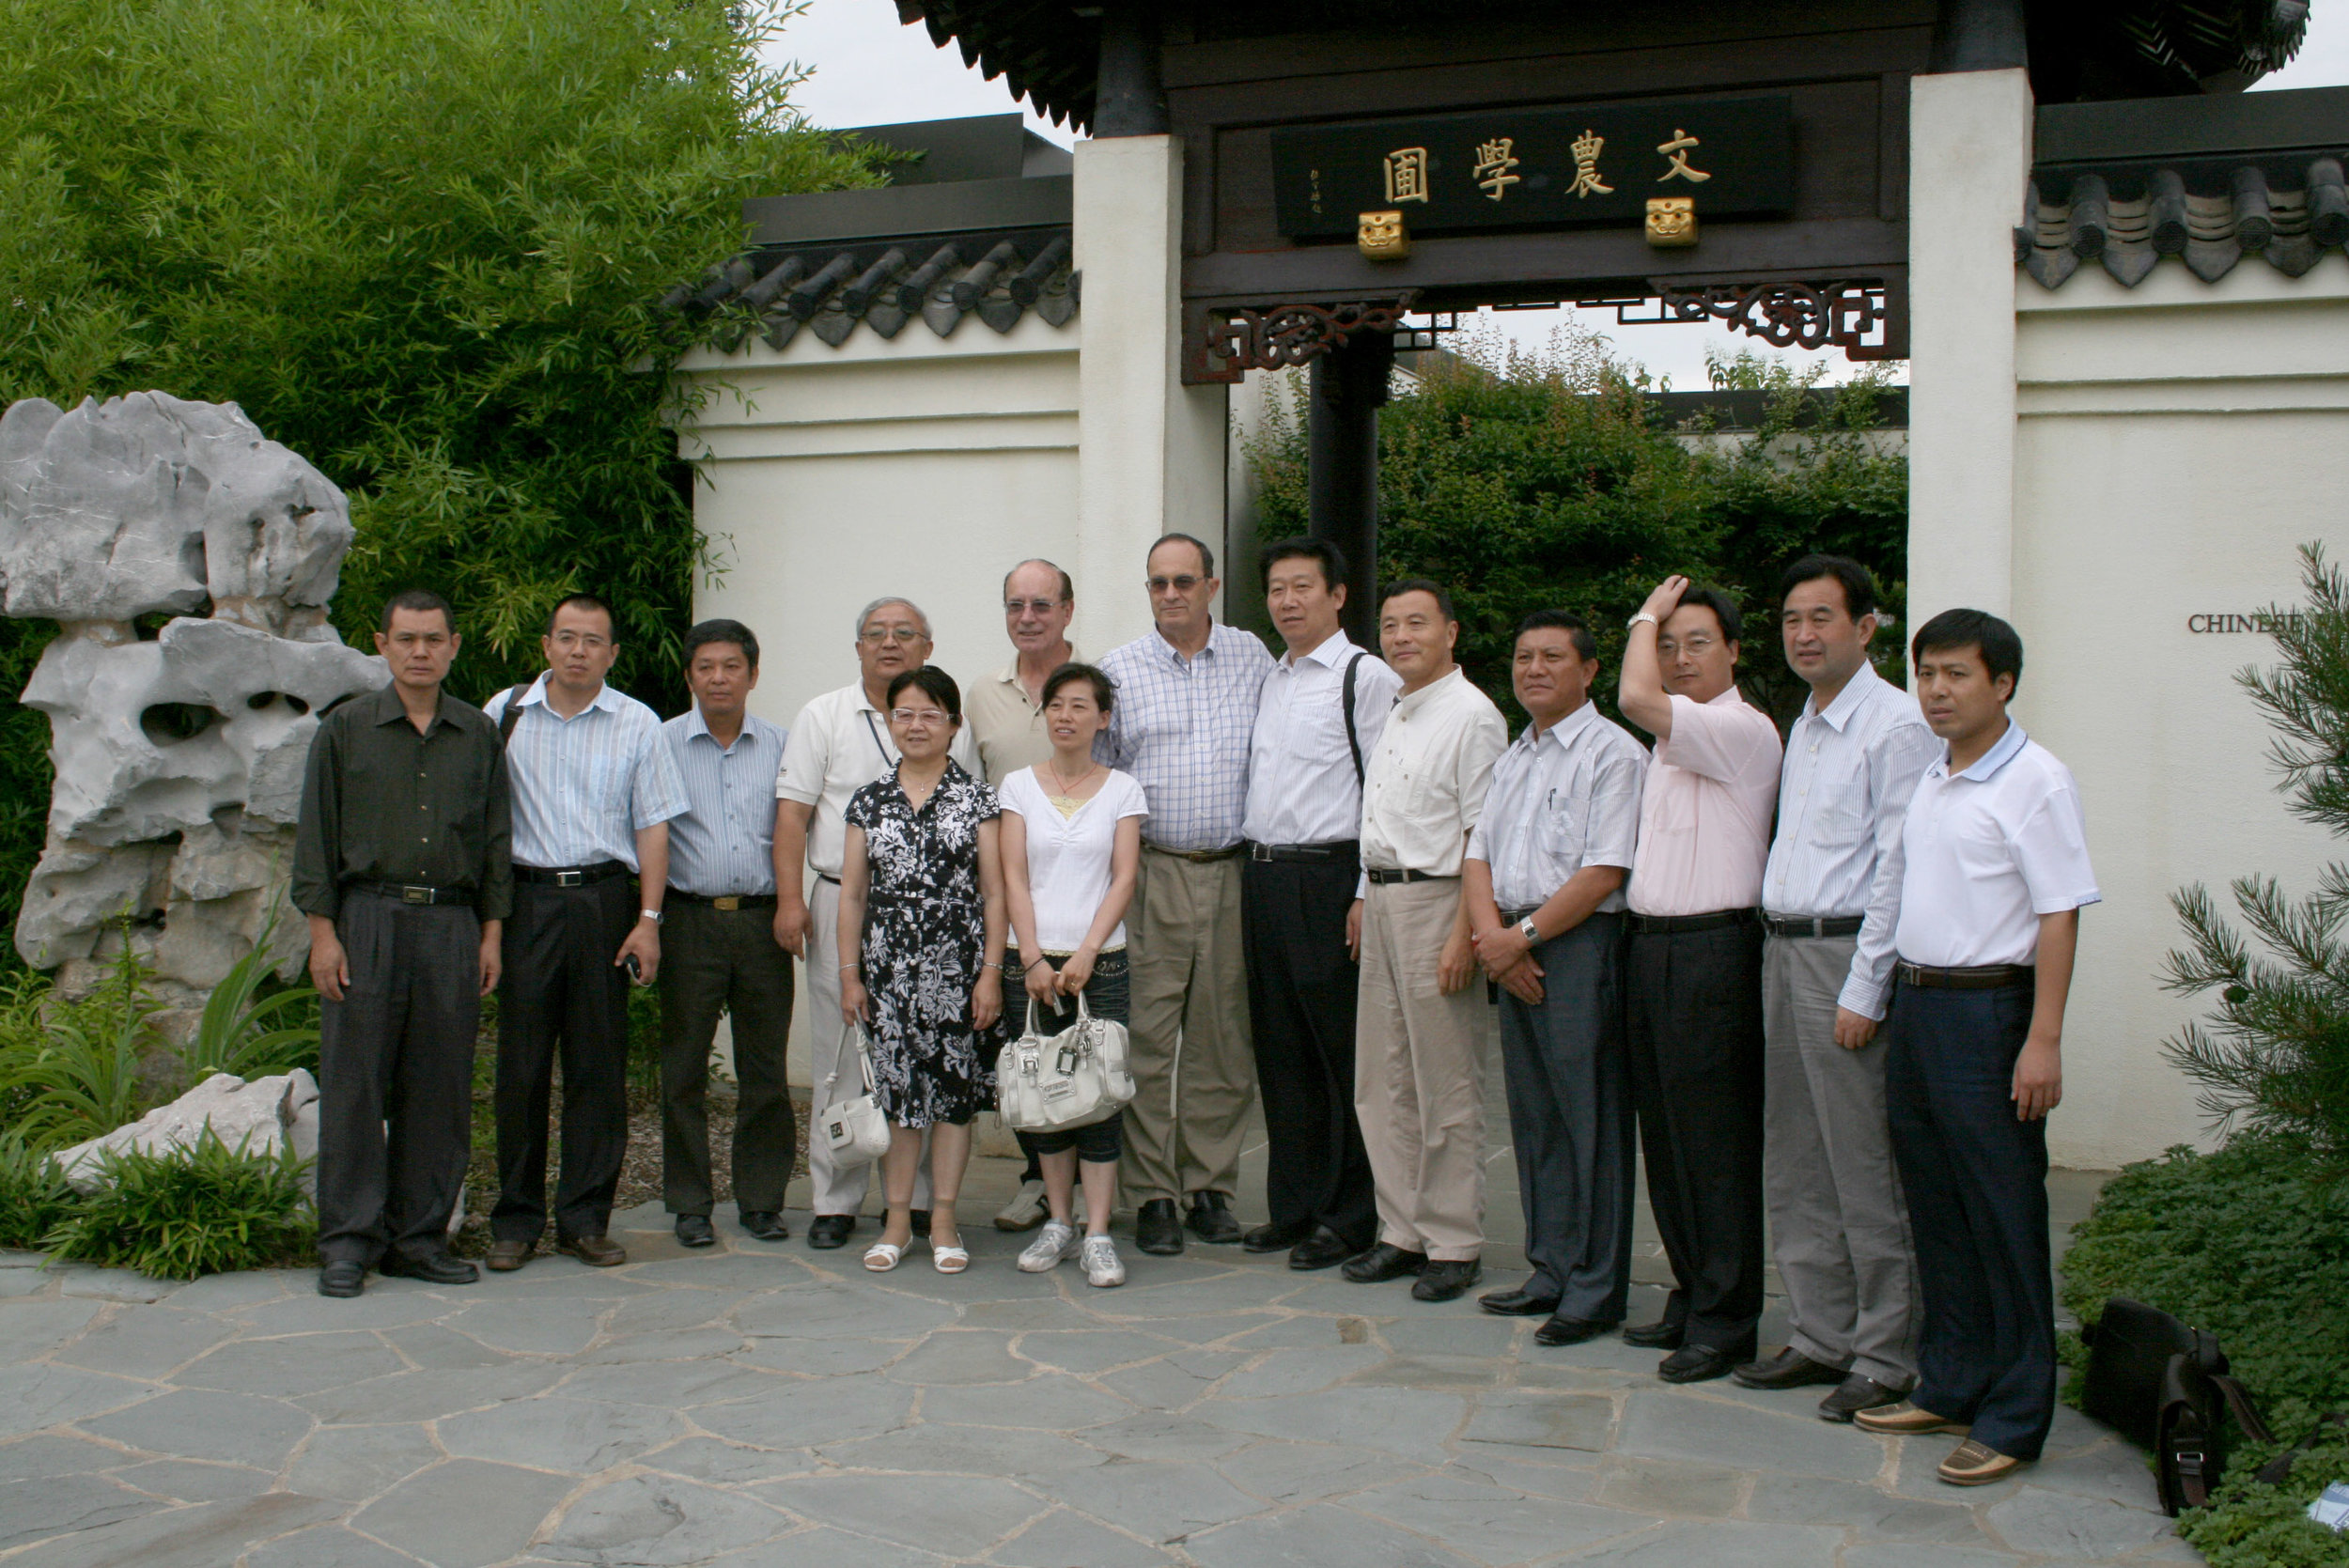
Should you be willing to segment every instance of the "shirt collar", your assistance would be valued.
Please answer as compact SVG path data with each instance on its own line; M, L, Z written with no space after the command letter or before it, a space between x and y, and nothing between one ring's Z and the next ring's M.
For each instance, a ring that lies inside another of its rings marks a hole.
M1184 656L1155 624L1148 635L1162 658L1173 663L1181 663L1188 658L1194 660L1215 653L1224 629L1221 624L1210 622L1210 637L1197 655Z
M1279 663L1293 671L1299 660L1308 660L1330 669L1339 669L1343 664L1346 656L1356 650L1344 631L1340 630L1325 640L1309 653L1301 656L1284 654Z
M1984 754L1955 776L1984 783L1993 777L2022 750L2029 738L2021 725L2010 718L2005 733ZM1946 774L1949 758L1946 744L1941 765Z
M620 711L619 695L606 680L582 713L597 709L616 713ZM521 700L519 706L547 705L547 691L551 672L542 672Z
M688 706L685 732L689 741L696 737L705 737L717 744L716 737L708 725L698 702L694 701ZM755 727L760 722L756 716L746 712L737 740L738 744L752 737ZM732 748L721 747L723 752Z
M996 673L993 678L998 683L1012 687L1024 697L1024 689L1019 682L1019 661L1017 652L1014 659ZM1081 662L1081 656L1072 641L1069 644L1069 651L1066 662Z
M1585 701L1574 711L1545 730L1534 740L1535 747L1554 739L1563 748L1598 718L1595 703L1586 697ZM1529 724L1527 734L1532 734L1532 726Z
M1433 701L1438 694L1455 683L1466 684L1465 671L1456 664L1445 675L1414 691L1399 695L1395 704L1395 711L1401 713L1413 710Z
M405 722L407 714L395 683L388 683L371 695L369 699L375 706L367 711L370 723L380 726L397 721ZM426 733L449 722L446 711L447 694L443 689L436 700L435 717Z
M1884 684L1871 664L1864 662L1823 712L1816 708L1815 692L1806 703L1802 717L1806 719L1820 719L1840 735L1843 732L1860 706L1872 696L1874 685Z

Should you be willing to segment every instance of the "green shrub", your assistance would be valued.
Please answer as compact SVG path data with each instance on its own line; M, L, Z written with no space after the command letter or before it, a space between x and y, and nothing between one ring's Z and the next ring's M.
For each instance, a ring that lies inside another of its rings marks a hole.
M253 1155L227 1145L210 1128L195 1145L155 1153L131 1151L107 1158L109 1187L85 1200L44 1237L43 1245L58 1259L132 1268L156 1278L189 1281L204 1274L297 1265L309 1261L315 1243L315 1219L301 1184L304 1162L287 1151L273 1157Z
M2107 1185L2063 1261L2063 1300L2082 1323L2094 1323L2108 1296L2123 1296L2154 1305L2216 1335L2285 1447L2296 1442L2325 1411L2349 1407L2349 1187L2326 1180L2303 1145L2276 1136L2245 1135L2212 1156L2176 1147L2157 1160L2131 1166ZM2349 1444L2301 1460L2286 1486L2269 1489L2248 1480L2276 1448L2243 1441L2230 1450L2228 1483L2211 1509L2188 1514L2180 1529L2220 1568L2272 1564L2349 1563L2349 1544L2295 1515L2327 1482L2349 1479ZM2075 1340L2066 1354L2077 1365L2084 1355Z
M33 1151L51 1151L99 1137L137 1117L145 1108L139 1058L156 1005L147 992L145 965L126 945L110 976L91 996L75 1002L54 998L45 977L28 976L10 982L0 1003L0 1105L9 1112L9 1129Z
M199 1083L212 1072L228 1073L247 1079L283 1073L298 1067L317 1072L320 1038L315 988L303 983L261 994L272 979L269 953L277 922L285 907L282 898L266 922L251 951L239 960L210 993L196 1028L179 1052L189 1084Z
M64 1180L50 1156L31 1149L13 1130L0 1134L0 1249L37 1250L50 1232L66 1219L80 1200Z

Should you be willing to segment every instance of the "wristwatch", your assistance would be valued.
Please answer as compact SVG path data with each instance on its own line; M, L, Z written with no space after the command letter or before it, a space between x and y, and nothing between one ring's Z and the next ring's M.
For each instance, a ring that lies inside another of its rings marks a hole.
M1639 624L1645 622L1660 626L1659 618L1648 611L1642 610L1633 615L1626 624L1626 629L1636 629Z
M1529 915L1520 920L1517 926L1518 931L1522 934L1530 945L1538 945L1542 939L1532 918Z
M642 908L640 912L640 917L650 921L658 926L663 923L663 916L661 910L650 908Z

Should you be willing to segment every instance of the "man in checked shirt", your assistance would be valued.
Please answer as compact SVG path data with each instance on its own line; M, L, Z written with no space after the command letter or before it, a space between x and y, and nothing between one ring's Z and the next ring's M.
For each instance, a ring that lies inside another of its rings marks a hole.
M1242 949L1240 854L1252 730L1271 657L1254 634L1214 623L1210 607L1219 585L1209 547L1188 535L1168 534L1145 558L1155 629L1106 655L1100 665L1117 686L1117 702L1096 755L1141 781L1148 801L1139 885L1128 920L1132 996L1129 1061L1137 1094L1126 1110L1125 1188L1138 1203L1136 1243L1145 1252L1174 1255L1186 1246L1176 1200L1187 1200L1189 1227L1206 1242L1237 1243L1242 1232L1228 1204L1237 1184L1243 1124L1255 1088Z

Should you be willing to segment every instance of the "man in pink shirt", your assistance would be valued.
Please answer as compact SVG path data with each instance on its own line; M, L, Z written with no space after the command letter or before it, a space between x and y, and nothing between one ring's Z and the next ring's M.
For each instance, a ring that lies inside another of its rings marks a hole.
M1632 1084L1653 1213L1676 1281L1660 1321L1624 1330L1626 1343L1672 1351L1658 1368L1664 1381L1691 1382L1722 1376L1754 1355L1763 1295L1763 929L1759 916L1782 750L1774 723L1741 697L1734 681L1742 617L1727 596L1675 576L1664 580L1632 619L1618 688L1623 717L1656 736L1627 898L1626 1021Z

